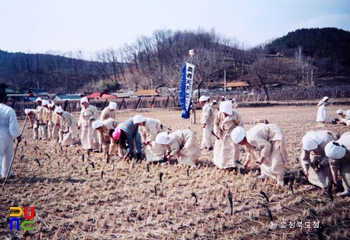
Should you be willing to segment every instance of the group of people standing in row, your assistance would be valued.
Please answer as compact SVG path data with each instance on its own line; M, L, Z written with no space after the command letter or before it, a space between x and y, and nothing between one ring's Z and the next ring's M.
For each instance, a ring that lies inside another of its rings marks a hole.
M201 144L198 144L195 133L191 129L173 130L163 125L159 120L136 115L122 122L118 122L116 118L116 103L112 102L103 110L99 118L97 108L89 103L85 96L80 101L82 108L77 122L74 116L52 102L37 98L37 109L25 109L25 113L30 120L34 139L56 141L63 146L74 146L78 143L77 130L81 128L80 141L83 149L108 154L116 154L125 161L135 157L137 161L142 159L144 154L148 162L167 162L174 158L178 160L179 164L194 166L201 155L201 151L213 151L213 162L219 169L238 169L242 164L246 170L251 162L256 162L260 164L261 174L259 178L266 179L271 178L277 180L277 185L283 185L284 174L287 162L286 140L283 131L279 126L269 123L265 120L257 123L247 132L244 128L244 122L236 107L236 103L223 97L219 105L206 96L201 96L198 101L202 108L201 124L203 131ZM327 188L337 183L339 171L340 172L345 190L339 195L350 195L350 132L345 133L338 139L337 135L330 131L323 130L319 131L309 131L302 139L302 148L301 163L309 182L322 188ZM5 144L7 138L16 137L20 141L21 139L16 119L6 105L1 104L0 135L0 153L6 152L5 160L0 167L2 178L8 167L10 151L1 148L11 148ZM245 146L246 158L243 164L239 161L240 157L239 145ZM3 130L5 123L9 122L9 127ZM218 105L218 112L213 110ZM213 145L212 136L216 137Z

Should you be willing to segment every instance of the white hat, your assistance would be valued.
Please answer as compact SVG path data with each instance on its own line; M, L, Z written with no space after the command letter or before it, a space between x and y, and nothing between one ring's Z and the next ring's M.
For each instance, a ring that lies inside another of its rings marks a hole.
M101 120L97 120L92 123L92 128L95 129L96 129L102 126L103 124Z
M165 145L169 143L169 137L167 132L163 132L159 133L156 137L155 141L157 141L155 142L159 144L163 144Z
M322 142L322 139L320 139L315 131L310 131L306 133L302 139L303 150L304 149L308 151L312 151L311 150L317 149L318 145Z
M115 110L116 110L117 106L118 105L114 102L109 102L109 108Z
M200 102L204 102L208 100L209 98L209 97L202 95L199 99Z
M211 102L215 103L218 101L214 100Z
M326 96L324 97L323 97L322 101L325 101L329 99L330 98Z
M34 101L36 102L41 101L42 103L42 99L39 97Z
M51 108L55 106L55 104L53 103L50 104L49 102L48 107Z
M84 98L81 98L80 102L81 104L85 102L88 103L88 99L86 97L82 97Z
M221 102L219 109L219 111L225 113L229 115L232 115L232 102L230 101L223 101L225 102Z
M134 125L135 124L140 123L145 121L145 118L141 115L135 115L133 118Z
M344 157L346 153L346 148L342 145L337 142L333 141L330 141L325 147L325 152L326 156L330 158L331 159L340 159Z
M42 103L43 106L48 105L50 103L46 100L43 100Z
M230 135L233 142L237 144L241 142L244 138L246 136L244 128L243 128L239 126L238 126L234 128Z
M24 111L26 115L30 113L31 111L32 113L31 109L24 109Z
M342 109L338 109L337 112L337 114L342 114L343 112L343 110Z
M62 107L60 106L59 106L55 108L54 112L57 113L62 113L63 111Z

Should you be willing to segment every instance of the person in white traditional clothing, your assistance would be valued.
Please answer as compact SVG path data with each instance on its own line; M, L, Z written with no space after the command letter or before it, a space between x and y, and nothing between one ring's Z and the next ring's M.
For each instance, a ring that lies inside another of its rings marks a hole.
M214 131L215 135L220 139L215 139L213 159L214 163L218 168L223 169L228 169L237 168L239 164L235 161L239 159L239 145L234 143L231 138L230 134L233 129L238 126L244 127L244 123L240 115L237 111L232 111L232 105L231 101L220 102L219 111L215 117L214 124Z
M46 132L47 138L47 139L51 140L52 138L52 116L51 103L48 103L50 102L44 100L43 103L43 120L46 125L46 129L47 133Z
M338 176L338 169L342 178L342 184L344 188L344 192L336 194L339 196L350 196L350 132L344 132L341 136L337 141L332 141L327 144L325 148L325 155L329 158L331 171L333 179L333 183L336 187Z
M206 149L209 151L213 150L213 145L211 137L212 135L214 119L215 118L214 111L212 105L207 101L209 101L209 97L205 96L201 96L199 99L200 104L202 107L202 115L201 122L203 130L202 142L201 145L202 149Z
M105 120L109 118L115 119L116 117L116 113L117 103L113 102L109 102L109 106L103 109L103 111L101 113L100 119L101 121Z
M167 132L163 132L159 133L156 137L156 142L165 146L167 149L166 158L168 162L171 158L175 156L180 164L191 166L196 166L196 162L201 155L200 149L195 135L189 128L184 130L178 130L169 134Z
M36 117L37 120L35 126L34 124L34 128L38 131L38 139L44 140L47 138L47 134L46 125L43 118L44 112L44 108L42 104L44 102L48 100L42 100L40 97L36 99L37 107L35 111Z
M97 115L97 108L94 106L89 104L88 100L85 96L80 100L82 107L80 115L78 122L78 129L82 128L80 138L81 136L81 141L82 147L83 149L92 150L95 152L99 152L98 145L98 141L97 132L96 130L92 128L92 122L96 119Z
M35 113L36 109L25 109L25 114L29 116L28 117L30 121L30 126L31 124L30 128L32 128L33 135L33 139L36 140L38 139L38 129L37 118Z
M211 104L213 107L214 109L217 105L217 101L215 100L214 99L211 103Z
M51 137L52 135L52 140L55 142L62 143L63 138L63 134L59 131L61 123L61 121L63 125L63 120L61 116L55 112L55 109L58 108L54 105L52 108L53 112L52 117L52 124L53 122L52 132Z
M65 111L59 106L60 107L56 107L55 111L58 115L62 117L62 121L60 121L60 131L63 136L63 138L61 144L63 146L73 146L76 144L77 140L77 126L76 121L73 115L66 111Z
M233 98L231 99L232 105L232 109L235 111L237 111L238 104L236 100Z
M328 101L329 99L326 95L317 105L318 109L317 113L317 117L316 121L321 123L325 123L327 116L327 111Z
M326 130L320 130L316 131L309 131L303 136L302 141L302 152L300 158L302 167L310 183L319 187L323 189L330 187L332 180L328 157L325 155L324 148L328 142L337 140L337 136L333 132Z
M22 140L21 135L15 111L10 107L4 104L6 101L7 95L4 89L0 94L0 173L2 178L12 177L12 170L10 169L11 162L13 155L13 138L16 138L18 143Z
M337 112L337 114L339 118L332 119L332 123L339 123L344 125L348 125L347 123L350 119L350 110L348 110L345 112L344 113L342 109L338 109ZM335 119L335 122L333 122L334 121Z
M268 124L260 123L253 126L249 131L245 131L242 127L238 126L231 132L231 137L234 143L241 145L245 145L247 154L246 159L244 166L247 170L250 160L256 160L259 162L261 170L261 175L259 178L263 179L268 178L276 179L278 185L284 185L284 173L286 168L287 160L286 141L283 130L277 125L273 124ZM256 158L256 154L260 154L257 160Z
M166 131L166 128L158 119L146 118L141 115L135 115L133 118L134 123L137 125L141 136L141 140L143 144L147 162L155 162L160 161L164 159L164 155L166 151L165 147L160 144L159 144L155 141L156 135L160 133Z
M109 118L105 120L97 120L92 123L92 127L98 131L99 144L100 144L99 148L100 152L103 152L109 155L113 153L115 148L117 147L116 141L112 141L110 134L110 130L114 130L118 125L119 124L117 120L112 118Z
M190 123L192 124L196 124L196 108L197 108L196 104L194 100L191 100L190 111Z

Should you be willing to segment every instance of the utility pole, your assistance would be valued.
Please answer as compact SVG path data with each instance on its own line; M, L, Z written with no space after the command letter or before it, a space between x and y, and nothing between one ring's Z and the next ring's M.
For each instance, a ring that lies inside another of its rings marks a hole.
M150 80L151 86L151 90L152 96L153 98L153 82L151 78Z

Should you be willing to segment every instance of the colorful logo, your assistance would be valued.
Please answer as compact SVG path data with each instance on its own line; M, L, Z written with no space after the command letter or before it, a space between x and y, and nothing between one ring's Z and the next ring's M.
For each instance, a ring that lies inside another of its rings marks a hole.
M30 216L28 212L29 207L24 207L24 211L21 207L10 207L10 219L9 226L10 230L13 230L13 226L15 221L16 223L16 228L19 232L20 229L30 231L34 231L34 220L31 219L33 219L35 214L35 210L33 206L31 207L30 208ZM22 220L21 222L20 217L23 215L25 219L24 221Z

